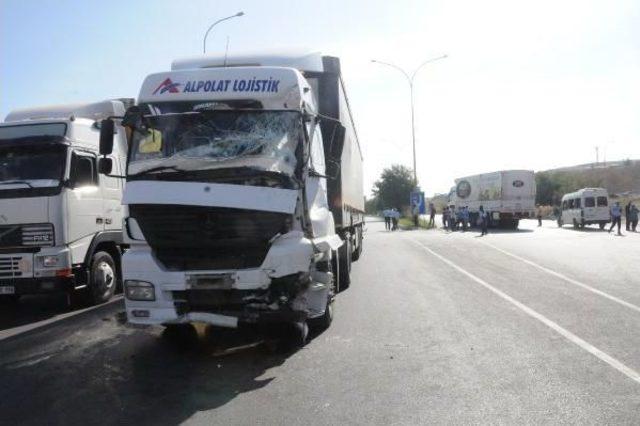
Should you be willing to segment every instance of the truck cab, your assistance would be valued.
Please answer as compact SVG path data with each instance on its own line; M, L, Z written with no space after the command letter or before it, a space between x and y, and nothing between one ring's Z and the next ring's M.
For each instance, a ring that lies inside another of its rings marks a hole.
M128 110L121 123L130 130L130 152L126 169L124 239L129 248L123 257L125 298L128 321L139 324L161 324L171 328L196 321L232 329L245 324L286 323L295 325L296 335L304 342L309 324L327 328L331 321L334 296L340 289L338 268L358 258L361 250L363 206L360 145L348 145L355 135L354 126L335 110L334 117L322 113L317 94L327 88L323 56L314 55L298 58L211 58L177 61L171 71L152 74L144 80L136 106ZM323 103L347 105L336 71L332 73L332 95L323 96ZM103 125L104 154L110 152L111 125ZM332 210L329 180L340 187L342 196L333 196L338 212ZM346 105L340 114L351 116ZM341 250L349 261L339 261Z
M117 177L98 175L99 124L103 118L124 114L126 101L110 100L96 103L65 105L24 109L11 112L0 126L0 296L6 300L18 300L21 295L64 292L71 296L86 296L89 302L101 303L110 299L119 283L122 236L121 227L123 210L121 204L123 181ZM121 173L124 169L127 145L123 129L119 127L115 139L115 148L110 156L115 164L115 173Z

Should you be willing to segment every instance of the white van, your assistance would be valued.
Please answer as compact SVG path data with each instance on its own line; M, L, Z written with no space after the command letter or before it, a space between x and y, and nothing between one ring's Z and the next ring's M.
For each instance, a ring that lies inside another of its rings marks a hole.
M585 225L598 224L601 230L611 221L609 206L609 202L607 190L602 188L584 188L572 193L566 194L562 197L561 214L558 220L559 228L565 224L573 224L574 228L584 227Z

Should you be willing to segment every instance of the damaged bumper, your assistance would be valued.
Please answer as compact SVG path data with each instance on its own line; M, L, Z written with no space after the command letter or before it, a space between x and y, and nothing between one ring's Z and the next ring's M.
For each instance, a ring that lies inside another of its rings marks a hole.
M126 308L129 322L141 324L163 324L201 322L217 326L234 328L242 324L250 324L276 322L297 322L322 315L328 300L332 295L332 277L329 272L315 269L316 262L324 255L318 253L312 241L305 238L301 232L291 232L277 238L271 245L264 261L258 268L234 270L198 271L166 271L155 258L148 245L133 246L123 257L125 280L143 281L153 284L154 301L137 301L126 299Z

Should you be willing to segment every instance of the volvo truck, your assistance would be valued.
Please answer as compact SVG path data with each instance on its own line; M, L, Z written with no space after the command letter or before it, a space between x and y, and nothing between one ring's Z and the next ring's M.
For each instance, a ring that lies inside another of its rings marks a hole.
M535 208L536 186L534 172L529 170L505 170L464 177L456 179L450 194L450 203L458 209L467 206L470 213L470 221L472 225L477 223L479 209L481 205L488 214L490 226L514 229L518 227L520 219L535 217Z
M364 204L361 151L337 57L309 54L243 55L232 57L200 57L174 61L171 71L149 75L144 81L135 107L129 109L120 122L131 134L123 203L126 210L124 237L129 250L122 256L127 320L137 324L161 324L171 328L194 322L233 328L248 324L291 324L292 335L304 343L308 327L327 328L332 320L334 295L348 287L351 262L359 258L363 249ZM104 120L102 128L101 153L111 154L113 120ZM112 173L109 157L100 164L101 173Z
M100 125L102 120L112 116L121 116L133 101L124 99L91 103L31 108L12 111L0 125L0 297L6 301L17 301L22 295L63 292L77 301L101 303L110 299L117 288L121 271L120 262L122 247L122 210L121 202L123 181L115 177L99 176L98 169ZM125 131L118 126L114 131L114 148L109 157L113 163L115 174L124 170L127 149Z

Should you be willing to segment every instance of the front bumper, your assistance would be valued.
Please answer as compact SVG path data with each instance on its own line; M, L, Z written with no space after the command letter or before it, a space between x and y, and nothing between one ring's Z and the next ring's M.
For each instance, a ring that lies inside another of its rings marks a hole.
M137 301L124 299L129 322L139 324L168 324L202 322L218 326L234 328L243 323L295 322L323 314L331 287L331 274L316 272L309 274L316 255L310 241L300 236L296 238L284 238L273 243L265 260L259 268L239 270L204 271L168 271L163 269L147 245L135 245L123 255L124 280L135 280L148 282L154 285L155 301Z
M75 287L75 277L50 277L48 278L27 278L5 279L0 279L0 287L10 288L14 289L12 294L19 295L47 294L70 291Z

